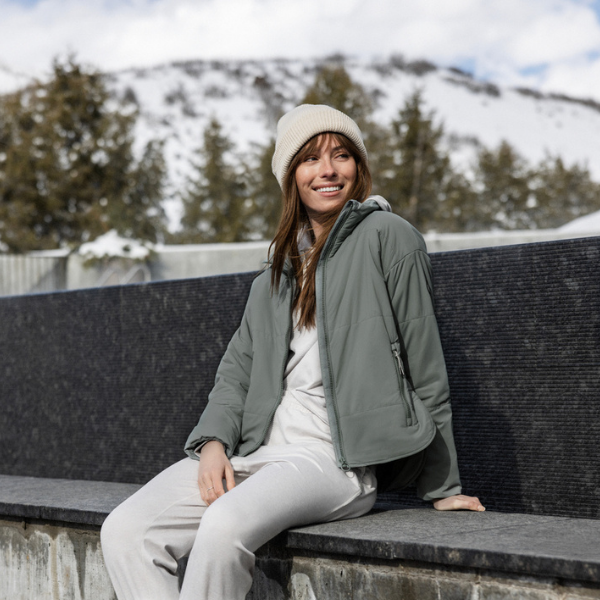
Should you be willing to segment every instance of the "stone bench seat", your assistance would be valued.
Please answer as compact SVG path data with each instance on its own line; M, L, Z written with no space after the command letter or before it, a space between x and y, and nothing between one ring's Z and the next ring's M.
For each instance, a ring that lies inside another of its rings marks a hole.
M118 505L140 488L139 484L17 476L0 475L0 518L42 521L53 523L67 523L79 526L87 526L100 527L109 513Z
M600 584L600 520L494 512L439 512L429 508L411 508L379 502L371 513L361 518L291 529L279 536L265 553L259 553L259 561L268 562L273 554L291 561L296 553L325 557L358 557L364 563L376 561L392 564L396 561L411 561L449 568L474 569L542 579L552 578L583 583ZM12 476L0 475L0 514L6 519L59 524L68 524L72 527L99 528L110 511L140 487L136 484ZM273 552L273 545L278 546L277 552Z
M311 526L288 531L286 542L289 548L307 551L387 560L407 560L447 566L480 569L532 576L536 578L551 577L584 582L600 583L600 521L596 520L494 512L474 513L469 511L453 512L441 512L428 508L406 508L374 512L362 518Z

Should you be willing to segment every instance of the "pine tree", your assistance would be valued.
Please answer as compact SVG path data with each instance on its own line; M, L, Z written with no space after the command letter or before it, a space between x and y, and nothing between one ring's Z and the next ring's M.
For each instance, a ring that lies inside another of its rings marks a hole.
M228 158L233 149L233 144L223 132L222 127L216 118L212 118L204 132L203 145L197 152L199 160L194 163L195 176L190 179L187 192L183 199L184 203L184 214L182 220L182 229L174 238L181 243L200 243L237 242L249 239L248 212L246 186L241 172L232 165Z
M482 229L478 197L470 181L461 173L451 172L446 176L443 188L443 194L439 201L433 223L433 227L436 231L445 232L457 232L478 231Z
M273 139L267 145L258 148L254 163L246 167L246 178L248 186L248 194L252 202L250 209L249 223L248 227L255 239L263 239L268 240L272 239L279 223L282 207L282 193L276 178L272 172L271 163L275 148L275 140Z
M392 122L387 151L381 153L387 162L380 171L377 191L386 197L395 211L402 215L416 227L425 230L435 226L438 218L440 202L444 200L448 190L448 184L455 180L449 157L441 148L443 129L441 125L434 124L433 113L425 113L420 92L416 92L407 98L397 118Z
M355 120L362 130L373 112L373 103L369 95L361 85L353 81L343 65L330 65L326 64L318 70L313 83L306 92L301 104L325 104L343 112Z
M568 168L560 157L548 157L532 172L530 186L535 197L533 210L537 226L541 228L554 228L559 227L572 220L587 214L600 210L600 184L592 180L588 169L577 164Z
M154 242L162 240L166 231L165 226L165 215L162 203L164 196L164 183L167 173L163 150L163 142L152 140L146 144L141 158L130 170L128 180L128 192L124 197L122 202L109 205L108 221L123 237L146 240Z
M382 126L372 121L368 121L362 128L365 144L368 151L368 161L373 183L373 194L379 194L387 198L389 192L389 188L387 184L395 175L397 166L392 151L391 128Z
M163 227L160 200L164 170L155 170L151 186L146 185L142 195L138 179L142 174L142 162L136 168L132 153L132 130L137 113L128 106L110 106L112 102L101 74L84 69L70 57L65 63L54 60L52 78L46 83L40 82L0 100L0 240L13 251L54 248L88 241L115 227L121 233L142 232L147 239L155 239ZM140 227L151 212L151 224ZM161 160L154 154L153 170Z
M522 229L535 228L536 224L534 217L535 200L530 187L530 171L527 163L516 151L511 145L503 141L496 150L483 149L479 152L475 179L478 199L478 217L482 229Z

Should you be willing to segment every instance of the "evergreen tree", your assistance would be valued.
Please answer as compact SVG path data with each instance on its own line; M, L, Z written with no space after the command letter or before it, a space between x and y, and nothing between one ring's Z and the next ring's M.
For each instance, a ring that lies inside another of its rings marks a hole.
M147 143L139 162L130 169L128 180L128 192L120 203L109 204L108 222L123 236L129 238L148 240L155 242L163 239L166 231L165 226L165 214L161 204L164 196L164 183L167 173L167 168L164 157L162 142L154 140Z
M403 216L419 229L426 230L436 225L440 204L445 198L450 184L455 181L449 157L441 148L443 133L442 125L434 125L432 113L425 113L420 92L414 92L406 101L397 118L392 122L387 151L381 153L387 164L383 164L379 174L380 181L376 181L377 191L386 197L395 211Z
M241 173L227 160L227 156L233 149L233 144L222 131L222 127L216 118L212 118L204 132L203 145L197 152L199 161L193 164L196 175L190 179L187 192L183 199L184 203L184 214L182 220L182 231L174 236L180 243L201 243L236 242L249 240L248 212L246 186Z
M476 185L478 200L478 216L481 229L522 229L535 228L536 224L534 218L535 199L530 188L530 172L527 164L511 145L503 141L496 150L482 149L478 156L476 175Z
M479 199L469 180L462 173L452 172L445 178L443 194L438 205L433 224L434 229L441 232L457 232L478 231L482 229L479 211Z
M389 181L393 179L396 173L397 166L395 162L392 150L391 128L382 126L372 121L368 121L362 128L365 144L368 151L368 160L373 182L373 193L383 195L387 200L391 185L387 185Z
M272 172L271 163L275 148L275 139L257 150L255 165L247 166L246 178L248 183L249 196L252 200L251 213L249 220L249 228L254 238L268 240L272 239L278 226L282 208L282 193L276 178Z
M314 81L305 94L301 104L326 104L343 112L355 120L362 130L368 121L373 110L373 104L371 98L361 85L353 81L343 65L324 65L318 70Z
M572 220L592 212L600 210L600 184L592 180L588 169L576 164L569 168L564 163L562 159L558 157L553 158L547 157L532 173L530 186L535 197L535 204L533 210L535 217L536 225L541 228L554 228L559 227Z
M74 245L88 241L113 228L126 235L135 232L142 233L146 239L155 239L163 227L160 203L164 168L156 151L149 155L136 168L132 153L132 130L137 113L129 107L117 106L111 109L109 95L99 72L84 70L71 58L64 62L54 61L52 78L46 83L39 83L0 99L0 240L14 252ZM152 183L139 184L144 165L153 170ZM149 210L152 215L151 223L140 226L147 218Z

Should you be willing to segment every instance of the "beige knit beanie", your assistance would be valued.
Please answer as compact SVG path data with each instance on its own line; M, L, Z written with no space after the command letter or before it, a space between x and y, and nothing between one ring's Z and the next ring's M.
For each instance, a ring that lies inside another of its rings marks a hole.
M357 147L363 159L367 162L367 152L362 137L361 131L355 122L345 114L329 106L304 104L293 109L281 117L277 126L277 136L275 150L272 161L272 170L282 189L284 180L290 164L293 158L306 142L316 135L327 132L340 133L349 138Z

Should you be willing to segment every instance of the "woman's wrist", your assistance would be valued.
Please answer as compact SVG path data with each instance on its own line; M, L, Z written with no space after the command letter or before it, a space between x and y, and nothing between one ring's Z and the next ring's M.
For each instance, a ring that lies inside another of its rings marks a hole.
M225 448L222 442L215 440L210 440L205 442L200 450L200 454L208 449L209 452L213 451L217 451L219 450L225 453Z

